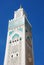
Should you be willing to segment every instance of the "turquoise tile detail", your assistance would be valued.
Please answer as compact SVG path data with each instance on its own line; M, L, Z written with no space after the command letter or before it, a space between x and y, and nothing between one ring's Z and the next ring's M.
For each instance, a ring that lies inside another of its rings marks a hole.
M19 21L15 22L11 21L13 22L9 22L9 28L12 28L20 26L24 24L24 21L21 21L17 22Z
M14 34L12 38L13 39L17 37L18 39L19 35L20 34Z
M10 31L9 34L10 35L15 31Z
M22 32L23 30L23 28L21 28L17 29Z

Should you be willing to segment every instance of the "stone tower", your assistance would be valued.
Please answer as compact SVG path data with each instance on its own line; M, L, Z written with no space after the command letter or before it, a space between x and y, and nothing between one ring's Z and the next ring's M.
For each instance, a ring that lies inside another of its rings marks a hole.
M28 20L25 12L23 8L20 6L20 8L16 11L14 13L14 18L10 20L9 21L8 28L7 41L5 54L4 65L33 65L33 59L32 46L32 27Z

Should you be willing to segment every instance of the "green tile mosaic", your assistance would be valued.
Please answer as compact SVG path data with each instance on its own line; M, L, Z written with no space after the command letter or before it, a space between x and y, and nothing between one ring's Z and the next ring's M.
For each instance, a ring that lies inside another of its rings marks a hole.
M17 37L18 39L19 35L20 34L15 33L12 37L12 39L16 38Z
M9 24L9 28L12 28L20 26L24 24L24 21L18 21L20 22L16 21L18 22L10 22Z
M23 28L21 28L17 29L22 32L23 30Z
M10 35L15 31L10 31L9 34Z

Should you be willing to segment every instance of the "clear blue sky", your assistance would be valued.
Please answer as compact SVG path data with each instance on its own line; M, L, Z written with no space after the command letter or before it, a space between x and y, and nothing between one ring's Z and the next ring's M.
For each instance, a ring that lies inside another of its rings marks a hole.
M20 7L20 3L26 12L29 20L32 25L32 31L33 41L34 53L34 57L35 61L34 64L37 65L44 65L44 0L0 0L0 65L3 65L4 57L5 50L6 42L7 33L8 21L9 19L13 18L14 14L14 11L18 9Z

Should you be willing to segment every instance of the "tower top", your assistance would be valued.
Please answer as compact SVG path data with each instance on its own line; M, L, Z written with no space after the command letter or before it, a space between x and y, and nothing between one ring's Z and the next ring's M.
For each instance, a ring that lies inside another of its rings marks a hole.
M20 8L14 12L14 18L16 19L21 17L25 15L26 15L24 10L20 4Z
M22 8L21 4L20 3L20 8Z

